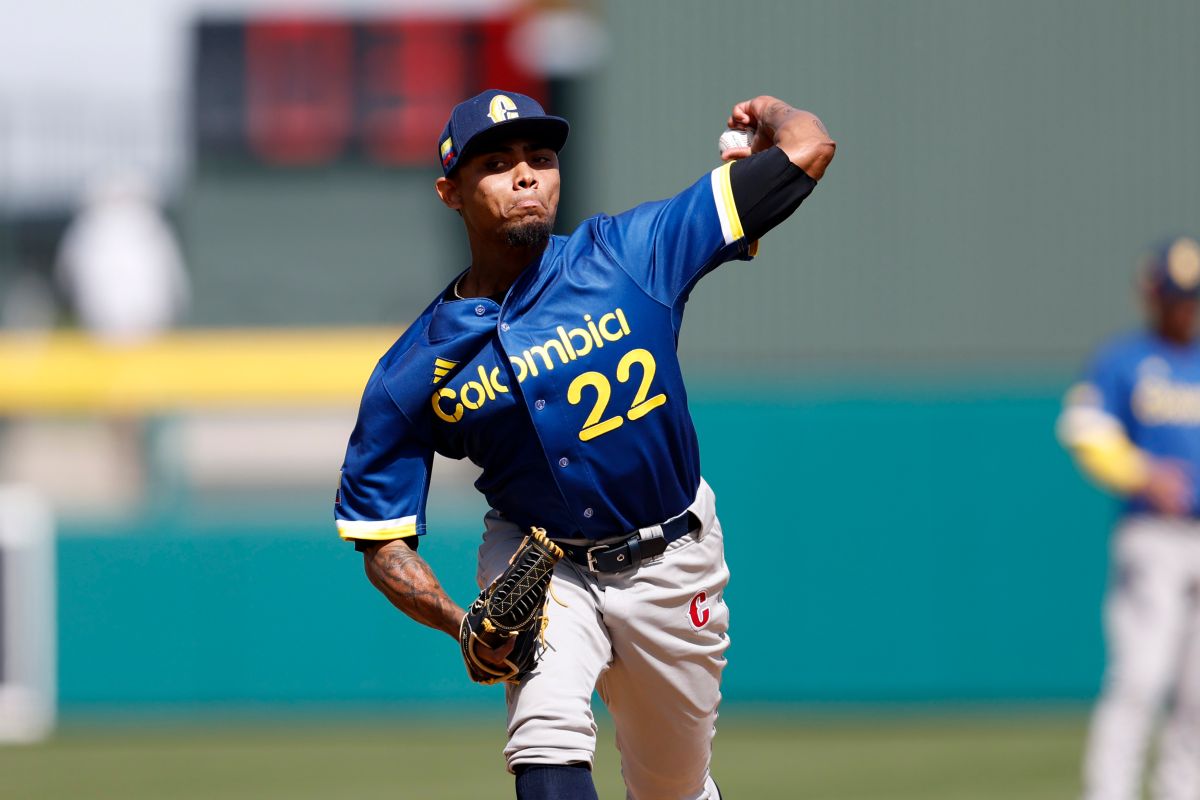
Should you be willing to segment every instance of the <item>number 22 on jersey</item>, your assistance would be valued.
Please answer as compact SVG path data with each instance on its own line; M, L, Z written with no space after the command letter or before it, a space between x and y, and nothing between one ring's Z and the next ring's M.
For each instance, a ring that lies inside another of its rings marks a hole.
M605 417L612 395L611 382L605 374L595 371L584 372L576 377L568 387L567 399L573 406L584 401L584 388L589 387L595 390L595 401L578 435L581 441L588 441L616 429L622 425L626 418L632 421L639 419L668 401L664 392L648 396L656 369L656 363L651 353L642 347L626 352L617 365L616 380L623 384L631 381L634 365L641 368L639 383L631 404L624 416L618 415Z

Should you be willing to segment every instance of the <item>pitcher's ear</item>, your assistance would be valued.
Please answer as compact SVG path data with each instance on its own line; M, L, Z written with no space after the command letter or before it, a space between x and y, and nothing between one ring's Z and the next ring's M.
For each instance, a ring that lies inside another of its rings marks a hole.
M445 177L441 177L436 180L435 187L441 201L447 207L454 210L461 210L462 204L462 195L455 180Z

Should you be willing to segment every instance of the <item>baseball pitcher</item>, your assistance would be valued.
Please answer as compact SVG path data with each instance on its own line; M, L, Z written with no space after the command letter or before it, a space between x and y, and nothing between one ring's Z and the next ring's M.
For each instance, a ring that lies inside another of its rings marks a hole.
M335 509L339 533L364 553L367 575L399 610L457 640L472 680L505 683L509 723L505 756L521 800L596 798L590 771L597 739L590 698L596 689L611 712L629 797L641 800L715 800L721 796L708 770L729 626L723 591L728 577L713 492L701 477L698 447L676 351L686 301L699 279L728 260L750 260L760 237L790 216L818 184L836 148L818 117L765 95L735 105L726 127L748 131L745 146L726 149L723 163L671 198L584 221L570 236L552 235L561 184L557 154L568 138L569 124L519 93L490 90L455 106L436 146L444 175L435 182L439 200L462 220L472 260L382 358L367 385L347 451ZM426 499L433 453L472 460L483 472L475 485L490 505L478 559L479 596L466 612L448 596L416 549L426 530Z

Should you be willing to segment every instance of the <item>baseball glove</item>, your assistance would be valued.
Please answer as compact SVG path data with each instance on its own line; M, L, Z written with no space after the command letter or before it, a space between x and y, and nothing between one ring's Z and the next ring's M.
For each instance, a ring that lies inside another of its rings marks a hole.
M482 591L464 615L460 628L460 643L469 676L476 682L490 684L505 681L516 683L533 670L540 656L544 630L547 622L545 611L553 567L563 555L562 549L549 540L544 529L534 527L517 548L504 572ZM477 655L476 646L481 642L488 647L495 648L515 637L515 644L501 667L485 662Z

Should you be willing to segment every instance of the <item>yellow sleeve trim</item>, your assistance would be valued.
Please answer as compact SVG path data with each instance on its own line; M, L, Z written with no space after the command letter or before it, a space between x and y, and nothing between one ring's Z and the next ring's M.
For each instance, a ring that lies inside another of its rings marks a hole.
M734 198L730 180L730 172L733 162L728 162L713 170L711 179L714 198L726 245L741 240L744 236L744 232Z
M417 530L415 522L391 526L366 528L347 525L339 520L338 529L340 538L346 540L362 540L381 541L408 537L417 535Z
M1114 491L1124 494L1136 492L1143 488L1148 480L1149 467L1147 457L1122 434L1111 432L1103 436L1087 438L1072 445L1071 450L1082 470L1098 483Z

